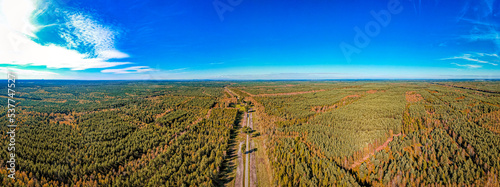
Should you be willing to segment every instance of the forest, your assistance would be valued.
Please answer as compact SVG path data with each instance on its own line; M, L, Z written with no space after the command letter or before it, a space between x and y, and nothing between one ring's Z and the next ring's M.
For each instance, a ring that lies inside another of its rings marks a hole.
M258 186L498 186L500 175L500 82L494 81L248 81L20 81L16 89L16 179L7 178L7 167L0 168L0 186L234 186L234 153L237 148L234 142L238 132L249 133L241 125L242 113L252 112L255 117L253 122L257 156L264 155L257 167ZM3 133L0 143L0 163L5 166L8 158L7 109L0 111L0 129ZM7 107L7 94L2 99L3 106Z
M17 167L16 179L12 180L5 175L1 175L1 186L194 186L211 186L224 185L221 180L225 154L228 148L229 134L235 123L239 113L238 109L226 107L220 104L224 97L224 83L166 82L109 82L105 81L89 82L64 82L59 83L47 82L18 82L17 118L19 126L16 133L18 142L16 149ZM6 120L0 125L4 134L0 143L4 148L8 142ZM7 149L0 149L1 155L7 155ZM2 156L1 165L5 165L6 157ZM0 114L5 118L6 110ZM0 172L6 173L5 167Z
M326 81L324 82L275 82L257 85L250 83L233 85L233 89L250 95L255 102L257 113L260 113L259 125L263 134L267 139L268 157L273 169L272 180L274 186L432 186L498 186L500 174L500 97L499 82L495 81L460 82L406 81Z

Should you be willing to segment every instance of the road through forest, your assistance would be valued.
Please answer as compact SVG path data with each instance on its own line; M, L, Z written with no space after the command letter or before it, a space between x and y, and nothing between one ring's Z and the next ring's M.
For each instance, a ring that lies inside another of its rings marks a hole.
M244 141L240 142L238 152L238 163L237 170L236 174L235 187L247 187L251 186L252 187L257 186L257 177L256 172L255 159L254 150L252 150L253 144L251 140L251 134L246 134L245 152L242 152L242 145ZM245 112L243 122L244 120L243 127L246 126L253 130L253 122L252 113L246 113ZM245 154L245 163L244 163L242 154Z
M250 138L250 134L247 134L246 149L245 179L245 187L252 187L257 186L257 179L255 162L255 154L253 149L252 151L253 143ZM253 130L253 122L252 113L247 113L247 123L246 123L249 128Z
M248 151L250 152L248 154L250 158L249 161L249 165L248 165L250 172L249 177L249 181L250 187L254 187L257 186L257 176L256 172L255 155L255 150L253 150L254 146L254 142L253 141L249 141L248 143L250 147ZM249 129L250 127L253 131L253 117L251 112L249 115ZM248 135L246 136L251 136L249 135Z
M242 141L239 143L237 157L238 162L236 174L235 181L235 187L243 187L243 175L244 169L242 153L242 145L244 142Z

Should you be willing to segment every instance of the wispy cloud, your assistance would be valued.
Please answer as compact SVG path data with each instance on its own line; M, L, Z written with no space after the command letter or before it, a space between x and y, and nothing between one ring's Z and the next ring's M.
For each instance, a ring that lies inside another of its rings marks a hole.
M490 62L493 61L498 62L498 56L497 54L479 53L475 53L473 54L463 54L462 56L458 56L446 58L440 59L443 60L463 60L477 63L488 64L495 66L499 65L496 63ZM497 60L486 59L489 57L496 57L497 59Z
M187 69L189 68L179 68L177 69L165 70L165 72L175 72L182 71Z
M446 47L448 45L447 42L442 42L437 45L440 47Z
M476 53L477 55L482 56L496 57L496 58L500 59L500 56L498 54L494 54L482 53Z
M472 24L486 26L497 26L497 24L493 22L489 22L485 21L476 20L468 18L462 18L464 17L460 18L460 20L465 21Z
M82 12L67 11L65 14L66 22L66 26L62 28L61 37L65 39L71 47L86 46L92 47L93 51L89 51L98 56L103 53L106 53L106 51L117 51L114 47L115 41L120 34L119 30L109 25L102 24L95 20L92 16L81 13ZM123 57L123 55L120 55L116 57ZM110 54L116 54L114 53L107 53ZM75 46L71 46L72 45L77 45Z
M461 67L474 68L481 68L482 66L481 65L477 65L465 64L452 63L450 63Z
M466 14L469 9L470 5L469 2L466 2L464 6L462 8L457 17L457 21L459 21L463 19L463 18Z
M469 27L469 33L464 35L460 36L459 40L464 40L468 42L490 42L496 45L496 52L500 51L500 23L497 17L498 13L496 10L495 5L499 1L495 0L482 0L478 1L474 0L470 0L465 2L463 6L462 10L457 17L457 21L464 21L465 26Z
M485 29L481 29L476 27L471 32L471 34L460 36L464 39L468 40L469 42L482 41L490 41L497 45L497 47L500 47L500 32L495 29L491 27Z
M143 73L152 71L156 71L156 70L151 68L147 66L132 66L134 67L130 67L119 69L107 69L100 71L103 73L108 73L121 74L138 73Z
M214 63L210 63L210 65L220 65L225 63L223 62L212 62Z

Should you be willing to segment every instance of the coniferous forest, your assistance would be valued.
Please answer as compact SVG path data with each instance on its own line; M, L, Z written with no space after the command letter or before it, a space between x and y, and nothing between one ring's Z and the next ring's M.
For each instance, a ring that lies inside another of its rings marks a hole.
M8 179L6 167L0 168L0 186L236 186L237 151L254 155L256 179L255 186L500 186L500 82L494 81L272 81L187 81L183 82L167 81L18 81L16 91L16 180ZM7 149L9 143L7 109L0 111L0 129L3 135L0 141L0 162L5 167L11 153ZM252 138L252 151L245 152L237 142L243 141L247 134ZM7 106L7 96L2 96L3 106ZM254 127L248 128L249 119Z

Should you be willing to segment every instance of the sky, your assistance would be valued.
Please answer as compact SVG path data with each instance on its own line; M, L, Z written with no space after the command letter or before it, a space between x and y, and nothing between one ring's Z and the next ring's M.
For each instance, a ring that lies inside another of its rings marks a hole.
M20 79L140 80L179 80L202 79L233 80L310 79L500 79L500 0L352 0L348 1L336 0L276 0L272 1L258 0L170 0L0 0L0 76L6 77L9 70L15 72Z

